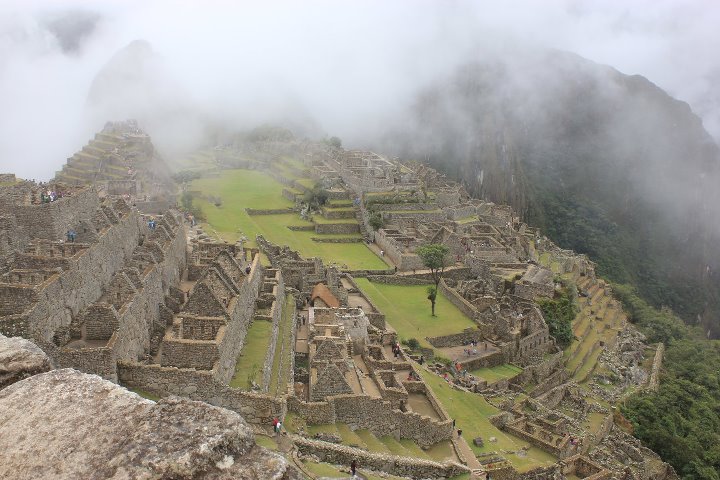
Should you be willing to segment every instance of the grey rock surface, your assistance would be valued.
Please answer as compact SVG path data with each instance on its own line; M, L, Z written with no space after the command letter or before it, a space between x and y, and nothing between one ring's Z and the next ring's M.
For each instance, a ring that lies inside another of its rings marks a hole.
M49 357L36 345L30 341L19 337L6 337L0 334L0 389L4 388L18 381L33 375L47 371L52 368Z
M154 403L97 376L84 374L72 369L63 369L37 375L18 382L0 391L0 478L27 479L214 479L297 479L297 471L280 455L255 445L254 436L250 428L240 416L234 412L200 402L173 397Z

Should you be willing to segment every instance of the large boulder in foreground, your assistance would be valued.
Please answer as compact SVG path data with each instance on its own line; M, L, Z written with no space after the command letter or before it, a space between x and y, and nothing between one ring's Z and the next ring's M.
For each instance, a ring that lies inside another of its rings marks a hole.
M27 377L48 371L52 369L51 363L49 357L36 345L30 341L22 338L16 337L9 338L0 334L0 390L14 383Z
M97 376L85 374L71 369L63 369L37 375L18 382L0 391L0 478L27 479L161 479L295 479L298 474L284 457L256 445L251 429L237 413L200 402L171 397L154 403Z

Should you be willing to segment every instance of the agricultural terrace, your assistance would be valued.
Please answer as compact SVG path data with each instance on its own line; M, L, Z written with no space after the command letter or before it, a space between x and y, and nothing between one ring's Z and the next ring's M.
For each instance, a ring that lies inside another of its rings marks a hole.
M440 377L422 368L418 368L424 381L433 392L449 415L457 421L456 427L463 431L463 436L476 455L491 454L495 452L503 452L503 456L518 470L522 472L541 466L548 466L557 461L555 457L521 439L500 430L489 421L489 417L500 412L497 408L491 405L481 396L474 393L456 389ZM473 444L473 439L480 436L484 441L484 447L478 447ZM510 452L519 452L528 447L527 451L519 455ZM488 441L492 437L496 438L496 442Z
M352 243L332 243L316 242L312 238L361 238L359 234L340 235L318 234L313 231L300 231L290 230L287 226L313 226L311 222L303 220L297 214L257 215L249 215L245 209L282 209L295 206L292 202L282 196L283 185L265 173L254 170L224 170L222 176L193 180L190 189L195 195L194 203L201 208L207 218L207 222L225 241L234 242L242 235L246 236L252 246L256 235L261 234L271 242L281 245L286 245L306 257L318 256L327 263L332 262L347 265L348 269L385 269L389 266L362 242ZM222 203L219 207L206 200L208 196L220 197ZM327 220L319 218L318 221L327 223ZM348 222L346 219L332 223Z
M371 282L364 278L359 278L355 281L363 291L386 316L387 323L397 332L401 339L416 338L422 347L433 348L424 338L458 333L467 328L476 328L475 323L450 302L442 293L438 291L438 297L436 305L436 316L432 318L430 304L427 298L427 285L391 285Z

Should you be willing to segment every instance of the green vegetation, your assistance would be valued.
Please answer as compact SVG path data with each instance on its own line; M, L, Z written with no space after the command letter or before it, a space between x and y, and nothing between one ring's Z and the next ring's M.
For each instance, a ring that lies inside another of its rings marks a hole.
M658 310L651 307L629 286L615 285L614 289L630 314L630 319L640 327L651 340L666 342L666 349L659 389L656 393L647 391L636 394L627 400L622 409L623 414L631 421L636 436L673 466L682 478L690 480L701 479L720 480L720 341L704 339L700 330L688 327L668 310Z
M542 311L549 328L550 335L554 337L560 347L563 348L567 347L573 339L573 335L571 324L579 311L577 303L577 291L574 284L569 284L562 289L553 299L541 299L537 302Z
M433 317L427 310L423 293L427 286L423 285L416 285L408 286L373 283L364 278L357 278L356 283L386 316L387 321L402 339L416 338L421 346L428 348L433 348L424 338L451 334L459 332L466 328L474 328L475 324L447 299L437 305L437 317Z
M284 394L284 387L288 384L290 376L290 358L293 346L291 343L292 338L289 331L292 327L292 314L294 310L294 297L291 295L287 295L282 314L279 326L274 358L269 388L269 393L275 395Z
M489 453L495 451L517 451L530 444L500 430L490 423L489 417L500 412L497 408L489 404L484 398L473 393L455 389L440 377L423 369L419 370L425 382L444 407L450 417L456 419L458 429L462 429L464 438L476 454ZM524 471L540 466L552 465L558 459L536 447L530 447L525 457L512 454L503 454L517 470ZM475 446L471 440L476 437L482 437L486 444L482 447ZM495 437L498 442L492 443L487 440L491 437Z
M370 226L376 231L384 227L384 220L381 214L375 212L370 215L369 220L369 222L368 220Z
M493 383L497 381L512 378L522 372L522 369L514 365L508 364L504 364L493 367L484 367L470 372L475 376L484 379L489 383Z
M133 392L137 394L143 398L154 401L156 401L160 400L160 397L144 390L136 388L128 388L128 390Z
M438 286L448 262L447 258L449 253L449 248L442 244L429 244L421 246L416 249L416 253L421 259L425 267L429 268L434 284L434 288L427 288L427 298L431 303L431 308L432 316L435 316L435 310Z
M303 220L296 214L262 215L248 215L244 208L267 209L279 209L292 207L294 203L281 196L284 186L263 172L239 169L223 171L223 176L194 180L191 185L191 191L195 192L193 204L201 209L212 229L216 230L225 241L234 242L242 234L247 237L251 247L257 234L261 234L271 242L288 246L306 257L318 256L327 262L341 262L351 269L388 269L387 264L370 250L364 243L322 243L313 241L312 237L335 238L361 238L360 234L348 235L320 235L312 231L291 231L286 226L313 226L311 222ZM221 196L223 205L218 207L200 197L208 195ZM327 223L340 223L341 221L326 222Z
M243 348L238 358L235 369L234 375L230 382L230 386L235 388L248 389L252 386L252 382L260 383L262 379L257 376L261 372L265 357L267 353L272 332L272 323L264 320L254 320L248 330Z
M176 173L172 176L173 180L177 183L183 183L190 182L193 180L201 178L202 174L198 171L188 170L184 170Z

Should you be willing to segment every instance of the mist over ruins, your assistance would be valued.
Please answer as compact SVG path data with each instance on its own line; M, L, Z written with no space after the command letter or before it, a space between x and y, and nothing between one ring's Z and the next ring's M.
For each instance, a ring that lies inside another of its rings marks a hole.
M169 6L157 1L145 6L108 4L94 10L69 2L65 10L40 3L0 11L0 53L8 53L0 85L53 57L59 84L68 81L63 101L47 90L46 107L30 105L24 115L49 114L35 124L12 125L0 150L0 479L720 479L720 151L712 92L678 90L690 106L651 82L561 50L494 38L486 28L512 11L498 6L487 19L464 4L417 3L417 33L398 32L395 20L409 14L403 1L393 7L307 4L308 12L285 3L285 16L260 7L177 7L175 23L157 13ZM348 33L369 24L377 26L376 43L394 39L385 56L371 40L346 58L329 46L328 56L286 56L293 84L264 52L325 44L325 36L310 28L331 18L348 28ZM274 23L288 28L287 36L253 44L252 53L237 53L214 37L214 30L235 34L239 44ZM547 7L564 29L566 17L590 23L581 4ZM179 38L158 27L197 25L209 37ZM472 29L484 29L486 42L470 41ZM408 52L425 48L427 62L413 60ZM64 103L67 123L49 113ZM377 25L369 20L369 12L384 12ZM188 68L197 49L204 63ZM56 68L68 61L72 72L61 74ZM59 139L40 135L51 127ZM209 89L203 75L217 78Z

